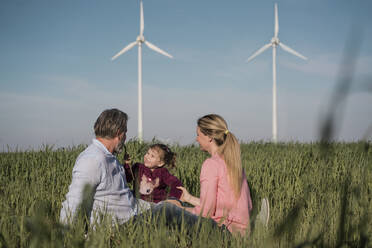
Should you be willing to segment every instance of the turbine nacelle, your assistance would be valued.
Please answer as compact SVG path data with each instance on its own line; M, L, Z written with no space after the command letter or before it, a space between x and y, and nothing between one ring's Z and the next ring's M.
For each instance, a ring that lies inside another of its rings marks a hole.
M136 41L142 43L146 42L145 41L144 36L143 35L139 35L139 37L138 35Z
M273 37L271 40L271 44L276 46L279 45L280 42L278 37Z

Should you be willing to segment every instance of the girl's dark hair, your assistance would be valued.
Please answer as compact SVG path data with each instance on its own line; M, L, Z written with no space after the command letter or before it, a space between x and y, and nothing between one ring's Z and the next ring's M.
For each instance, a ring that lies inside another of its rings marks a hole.
M159 144L154 144L150 146L150 149L155 149L159 154L161 162L162 161L170 168L174 168L176 165L176 155L174 152L173 153L169 147L163 144L157 143Z

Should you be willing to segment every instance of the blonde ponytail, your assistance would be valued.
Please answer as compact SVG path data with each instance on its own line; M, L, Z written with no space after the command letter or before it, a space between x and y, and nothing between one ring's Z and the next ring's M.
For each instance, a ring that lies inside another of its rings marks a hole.
M216 143L218 147L218 152L223 158L227 167L228 177L229 183L234 192L236 198L239 198L243 180L243 172L241 160L240 146L235 136L228 129L226 121L220 116L215 114L210 114L203 117L199 118L197 124L203 134L213 138Z

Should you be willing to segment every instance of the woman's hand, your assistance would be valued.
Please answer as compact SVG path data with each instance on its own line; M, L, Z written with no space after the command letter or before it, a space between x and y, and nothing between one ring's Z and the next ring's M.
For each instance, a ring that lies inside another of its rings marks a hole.
M165 201L175 205L181 208L183 208L182 203L181 205L180 201L172 199L169 199L165 200Z
M176 188L182 191L182 196L181 194L180 200L184 202L189 202L191 197L191 196L187 190L187 189L181 186L180 186Z
M176 187L183 192L180 198L181 201L186 202L194 206L199 206L200 204L200 199L191 195L186 189L187 188L185 188L181 186L178 186L180 187Z

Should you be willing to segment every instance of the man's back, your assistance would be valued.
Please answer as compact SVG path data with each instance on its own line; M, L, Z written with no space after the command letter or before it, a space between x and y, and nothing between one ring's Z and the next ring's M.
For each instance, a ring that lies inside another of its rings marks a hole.
M66 196L66 200L62 204L60 220L65 223L69 223L69 216L75 216L77 209L81 203L83 190L86 184L92 186L94 190L92 212L90 220L94 221L94 212L107 213L118 219L119 223L123 223L133 216L142 211L139 208L136 200L126 182L124 169L115 156L110 153L103 144L96 139L94 139L92 144L85 149L78 157L74 166L72 174L72 181L69 187L69 191ZM148 209L150 207L145 204L144 208Z

